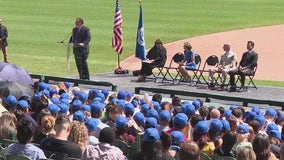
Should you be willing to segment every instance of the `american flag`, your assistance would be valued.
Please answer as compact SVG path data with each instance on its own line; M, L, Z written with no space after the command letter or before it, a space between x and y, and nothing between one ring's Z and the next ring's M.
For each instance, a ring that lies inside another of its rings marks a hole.
M121 54L123 50L123 44L122 27L122 17L120 9L119 0L116 0L116 6L114 20L113 36L112 39L112 46L117 53Z

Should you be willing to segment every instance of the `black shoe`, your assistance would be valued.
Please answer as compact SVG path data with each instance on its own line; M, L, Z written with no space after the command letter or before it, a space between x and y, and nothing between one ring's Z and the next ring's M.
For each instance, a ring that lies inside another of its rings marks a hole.
M236 87L232 86L233 87L230 87L229 91L232 92L236 92Z
M208 85L208 89L213 89L214 88L214 84L213 83L209 83Z
M237 92L244 92L245 91L243 86L242 88L241 86L240 90L239 88Z
M219 86L218 91L225 91L227 89L223 86L225 85L220 85L220 88Z

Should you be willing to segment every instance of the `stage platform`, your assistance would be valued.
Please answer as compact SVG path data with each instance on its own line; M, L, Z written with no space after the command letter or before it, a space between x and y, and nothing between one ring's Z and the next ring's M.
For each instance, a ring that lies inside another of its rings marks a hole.
M104 73L91 76L91 80L96 81L106 81L111 83L117 86L117 91L126 90L135 93L135 87L136 89L136 94L139 89L139 94L149 93L150 96L157 92L161 93L164 97L171 98L171 96L175 95L187 100L192 100L196 98L200 98L204 101L209 101L213 103L228 105L234 104L241 105L246 105L243 103L243 99L247 99L247 105L249 106L257 105L264 109L264 108L271 107L280 109L284 110L284 88L269 87L257 85L258 89L252 88L245 92L233 92L212 90L206 89L205 85L201 85L195 86L188 83L173 84L172 81L167 81L162 83L160 79L156 82L154 81L154 77L150 77L146 79L146 82L137 82L138 77L131 74L124 74Z

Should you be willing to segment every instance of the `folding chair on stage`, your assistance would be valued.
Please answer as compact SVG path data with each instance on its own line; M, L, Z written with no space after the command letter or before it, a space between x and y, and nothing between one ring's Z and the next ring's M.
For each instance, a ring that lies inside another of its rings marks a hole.
M178 68L179 63L183 62L184 60L184 54L180 52L179 52L175 54L172 58L170 62L169 66L163 68L166 69L166 73L164 75L162 82L164 82L166 80L174 82L172 83L174 84L177 80L179 84L179 82L182 76ZM170 79L169 80L167 76L169 76ZM176 63L173 63L174 62Z
M196 80L194 79L199 80L197 79L199 75L198 74L198 73L200 69L201 63L201 56L199 54L195 54L195 64L197 65L196 69L187 70L187 72L192 72L193 73L193 77L191 77L191 81L192 81Z
M208 82L204 76L204 73L208 73L209 72L209 68L207 67L217 67L217 66L219 62L219 60L217 56L216 55L212 55L208 57L205 62L202 69L201 70L197 70L199 71L199 76L198 74L196 85L199 84L208 84Z
M252 84L252 88L258 89L257 88L257 87L254 82L253 80L255 76L255 74L257 70L257 64L254 68L253 73L250 75L246 75L244 76L249 78L249 80L247 86L244 87L246 88L250 87L251 83ZM240 80L241 78L239 74L236 81L236 85Z
M164 77L164 73L163 72L164 66L160 67L155 67L153 70L157 69L158 71L158 72L156 75L153 71L154 80L156 83L158 79L161 78L163 79Z

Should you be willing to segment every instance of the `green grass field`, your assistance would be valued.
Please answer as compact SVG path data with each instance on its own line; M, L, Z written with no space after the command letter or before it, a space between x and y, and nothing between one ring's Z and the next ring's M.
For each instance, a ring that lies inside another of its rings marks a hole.
M68 0L30 0L26 1L20 0L1 0L1 13L4 23L8 28L9 34L8 41L9 45L8 49L11 62L21 66L31 73L58 76L66 76L66 46L55 42L63 40L71 31L74 25L74 21L76 17L81 17L85 20L85 25L91 29L92 38L90 46L90 55L88 61L91 75L99 73L112 72L117 64L117 55L111 47L113 24L115 5L115 0L86 0L82 1ZM284 0L236 0L232 1L228 0L160 0L148 1L144 0L142 3L143 7L144 24L146 44L147 48L151 47L155 39L159 37L166 43L190 37L216 32L252 27L279 24L284 24ZM137 0L120 0L121 10L124 22L123 26L124 52L121 56L122 59L134 54L139 10L139 4ZM72 74L77 75L72 57Z

